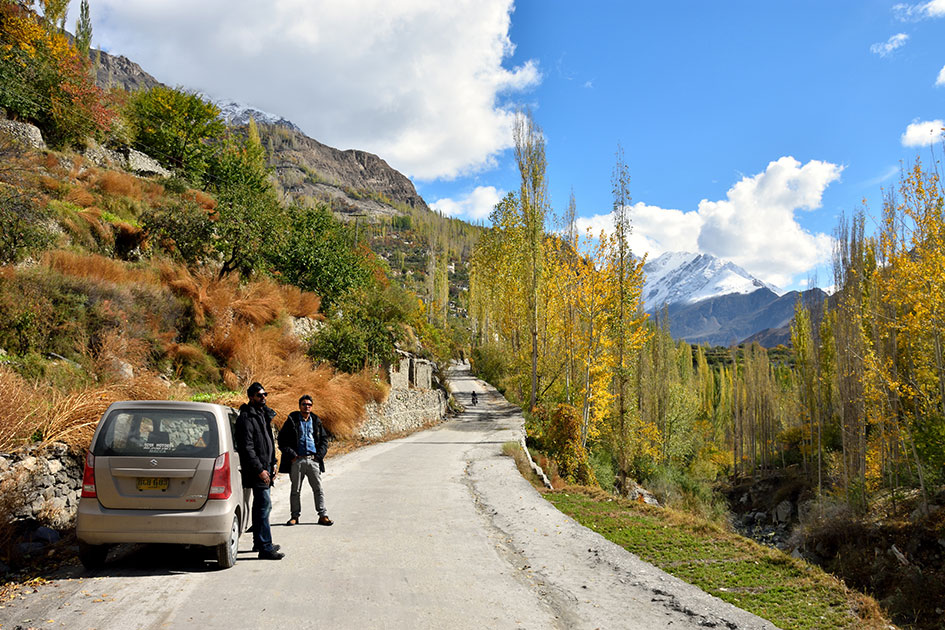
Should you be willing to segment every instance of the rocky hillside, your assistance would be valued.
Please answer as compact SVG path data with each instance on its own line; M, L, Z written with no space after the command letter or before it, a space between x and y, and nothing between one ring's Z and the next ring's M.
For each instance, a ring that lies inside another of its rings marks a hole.
M408 178L388 165L384 160L373 154L358 150L339 150L323 144L297 131L281 126L260 125L260 136L280 186L288 197L300 201L310 198L328 201L336 215L345 221L364 216L369 222L384 217L389 218L404 213L396 206L405 206L430 211Z
M277 124L260 124L260 136L267 151L279 186L288 198L301 202L310 199L329 201L336 216L344 220L359 218L371 222L404 214L397 206L429 210L410 180L374 154L354 149L340 150L323 144L305 135L290 121L280 118ZM129 91L151 88L162 83L142 69L140 65L122 56L114 56L101 51L92 51L93 59L97 59L97 82L104 87L121 87ZM226 120L237 125L245 124L254 110L231 102L223 104Z

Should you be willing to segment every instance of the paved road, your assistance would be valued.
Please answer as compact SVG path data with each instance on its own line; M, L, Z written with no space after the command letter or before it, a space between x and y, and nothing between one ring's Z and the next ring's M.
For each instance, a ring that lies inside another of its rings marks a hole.
M544 629L773 628L771 624L709 596L643 562L553 509L516 471L512 459L501 455L502 443L518 440L522 418L492 389L461 371L451 381L459 399L468 404L470 391L480 391L479 404L457 418L434 429L330 459L324 480L333 527L315 526L310 491L305 488L302 523L292 528L281 526L288 518L288 479L281 476L274 491L273 536L287 554L282 562L256 560L248 533L241 541L240 560L226 572L182 549L166 546L131 546L117 550L104 570L88 575L78 567L0 610L0 628L130 629L135 628L316 628Z

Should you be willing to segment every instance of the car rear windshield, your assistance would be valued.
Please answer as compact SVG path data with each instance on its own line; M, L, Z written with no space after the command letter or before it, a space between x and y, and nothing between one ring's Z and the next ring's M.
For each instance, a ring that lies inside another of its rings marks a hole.
M103 456L153 456L194 457L215 457L219 454L217 425L214 415L207 411L152 409L124 409L112 411L104 420L101 432L92 453Z

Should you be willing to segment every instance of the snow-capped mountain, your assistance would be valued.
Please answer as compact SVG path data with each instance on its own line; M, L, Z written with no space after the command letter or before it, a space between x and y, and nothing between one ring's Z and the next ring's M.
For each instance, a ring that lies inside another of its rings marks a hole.
M250 117L259 123L282 126L300 132L302 131L292 122L278 115L263 111L256 108L238 103L234 101L216 103L221 111L220 117L229 125L238 126L248 124Z
M749 294L765 287L779 296L783 291L754 277L739 266L710 255L684 252L667 252L645 264L644 271L646 280L643 293L644 309L652 313L664 305L677 304L691 304L711 298L734 294Z

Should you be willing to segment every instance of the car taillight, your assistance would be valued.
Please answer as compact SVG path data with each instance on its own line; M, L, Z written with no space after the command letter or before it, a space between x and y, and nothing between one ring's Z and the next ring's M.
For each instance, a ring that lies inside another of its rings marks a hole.
M230 467L229 452L225 452L216 458L210 488L209 499L227 499L231 496Z
M94 457L91 452L87 452L84 466L82 486L81 497L88 498L96 498L97 496L94 471Z

